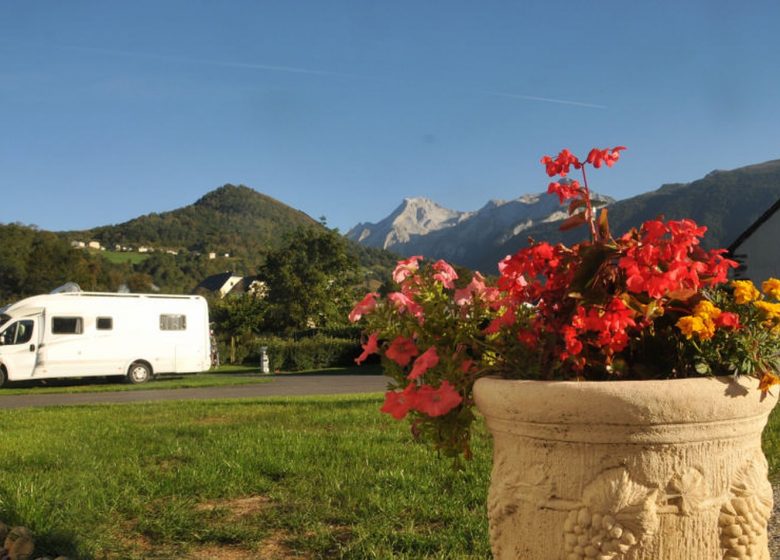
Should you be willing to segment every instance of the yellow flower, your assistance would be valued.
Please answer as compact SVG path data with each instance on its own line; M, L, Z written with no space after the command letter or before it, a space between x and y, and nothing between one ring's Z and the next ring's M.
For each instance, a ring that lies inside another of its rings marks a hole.
M762 311L766 319L773 320L780 319L780 303L774 303L763 301L755 301L753 305L757 308Z
M691 339L695 333L699 339L705 340L712 337L714 333L714 323L710 320L697 316L684 316L679 319L676 325L686 337L686 338Z
M760 294L752 282L748 281L736 280L731 282L731 285L734 290L734 297L737 304L745 304L756 300L759 298Z
M693 311L694 315L704 318L716 319L721 315L721 310L709 301L707 300L703 300L695 306Z
M770 278L762 283L762 290L764 294L776 300L780 300L780 279L774 278Z

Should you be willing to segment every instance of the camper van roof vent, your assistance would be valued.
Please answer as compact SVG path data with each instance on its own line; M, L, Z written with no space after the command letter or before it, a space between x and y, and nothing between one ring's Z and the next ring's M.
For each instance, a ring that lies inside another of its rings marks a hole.
M73 282L68 282L51 291L50 294L67 293L81 292L82 291L80 287L77 283Z

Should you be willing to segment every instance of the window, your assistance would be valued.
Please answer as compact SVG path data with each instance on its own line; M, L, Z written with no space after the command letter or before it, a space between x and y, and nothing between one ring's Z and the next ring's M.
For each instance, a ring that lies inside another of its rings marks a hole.
M179 314L160 314L160 330L165 330L169 331L174 330L186 330L186 316Z
M113 321L112 317L98 317L96 325L97 330L113 330Z
M34 323L32 320L23 320L12 324L1 333L0 334L0 343L7 345L21 344L29 342L32 338Z
M83 323L81 317L52 317L51 330L52 334L82 334L83 330Z

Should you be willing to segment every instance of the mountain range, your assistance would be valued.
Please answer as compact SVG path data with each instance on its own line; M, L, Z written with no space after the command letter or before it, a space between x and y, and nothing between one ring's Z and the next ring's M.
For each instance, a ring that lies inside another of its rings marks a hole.
M426 198L408 198L388 216L377 223L360 223L347 233L348 238L367 246L384 248L404 256L419 254L435 259L442 258L459 265L494 274L498 260L528 244L528 238L569 244L582 240L587 234L585 227L561 233L560 223L567 215L555 196L544 194L530 194L511 201L490 201L481 209L471 212L460 212L447 209ZM698 180L688 183L667 184L654 191L618 201L594 194L594 198L607 205L613 235L619 235L647 220L662 216L668 219L689 218L709 228L702 244L710 248L728 246L775 202L780 198L780 159L727 171L716 170Z

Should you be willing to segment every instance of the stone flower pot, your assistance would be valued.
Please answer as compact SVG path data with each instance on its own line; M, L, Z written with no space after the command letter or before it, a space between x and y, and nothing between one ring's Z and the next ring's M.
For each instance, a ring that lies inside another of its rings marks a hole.
M753 378L699 378L652 381L579 382L478 379L474 389L475 400L494 438L494 454L488 505L492 551L496 560L624 560L696 560L735 559L768 560L767 522L772 510L772 489L767 479L767 463L761 448L761 434L777 396L762 397Z

